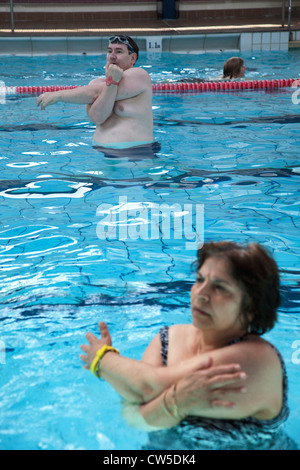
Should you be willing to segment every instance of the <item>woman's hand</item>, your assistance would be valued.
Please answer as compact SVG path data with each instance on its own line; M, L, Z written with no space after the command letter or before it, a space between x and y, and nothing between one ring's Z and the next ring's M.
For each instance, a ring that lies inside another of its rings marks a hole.
M238 393L242 393L246 391L244 384L242 382L246 377L245 373L241 371L240 365L236 364L229 364L231 365L212 366L207 369L196 371L180 380L177 384L175 396L172 397L176 402L180 416L197 415L201 414L201 410L205 410L216 407L231 408L235 407L235 403L230 395Z
M79 347L87 354L85 355L80 355L81 360L86 363L85 368L90 369L91 364L97 352L102 346L106 345L111 346L112 342L110 334L107 325L103 322L99 322L99 327L101 338L99 339L94 335L90 332L86 334L86 338L90 344L88 345L84 344Z

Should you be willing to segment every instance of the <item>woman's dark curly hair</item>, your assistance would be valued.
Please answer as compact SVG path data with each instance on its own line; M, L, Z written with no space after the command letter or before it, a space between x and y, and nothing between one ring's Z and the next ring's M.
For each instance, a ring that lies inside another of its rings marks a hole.
M270 253L260 245L256 243L251 243L245 246L230 242L208 242L198 249L196 265L198 271L207 258L214 257L221 258L228 261L231 270L230 274L239 284L244 294L240 313L244 316L245 322L248 314L253 316L251 323L251 332L261 335L272 329L277 320L277 310L281 302L280 293L280 282L278 266Z

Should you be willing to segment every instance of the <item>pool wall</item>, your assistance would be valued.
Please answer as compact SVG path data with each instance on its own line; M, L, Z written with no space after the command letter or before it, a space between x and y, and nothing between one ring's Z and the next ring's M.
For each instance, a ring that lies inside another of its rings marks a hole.
M173 36L175 35L153 36L132 36L138 44L141 51L154 52L169 52L178 53L182 52L193 53L217 52L230 51L234 52L253 51L288 51L291 45L300 41L300 31L293 31L293 41L290 41L290 35L288 31L273 31L256 32L208 34L187 35ZM0 37L0 55L40 55L63 54L88 54L92 55L106 53L108 36L59 36L51 37L29 36L15 37Z

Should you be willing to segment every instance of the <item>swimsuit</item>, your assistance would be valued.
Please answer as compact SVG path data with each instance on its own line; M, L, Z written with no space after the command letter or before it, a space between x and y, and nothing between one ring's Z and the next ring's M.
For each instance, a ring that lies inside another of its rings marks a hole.
M190 416L185 419L176 427L170 429L158 431L149 434L149 448L157 450L161 449L192 450L196 449L215 450L261 450L265 449L288 450L296 450L296 444L283 432L282 428L289 414L287 399L287 376L284 362L280 352L271 344L279 358L282 366L283 376L283 403L282 408L278 416L270 420L259 420L251 417L238 420L204 418L196 416ZM160 329L161 349L161 355L164 366L167 366L168 345L168 328L167 326ZM246 336L234 341L234 343L247 340Z
M93 140L93 146L97 147L101 147L107 149L124 149L141 146L146 145L152 144L156 141L150 140L152 141L139 141L125 142L109 143L103 144Z
M138 161L142 159L154 159L158 158L156 153L160 151L161 145L156 141L147 142L147 141L106 144L103 145L94 141L93 142L93 147L98 151L104 154L105 158L126 158L130 161Z

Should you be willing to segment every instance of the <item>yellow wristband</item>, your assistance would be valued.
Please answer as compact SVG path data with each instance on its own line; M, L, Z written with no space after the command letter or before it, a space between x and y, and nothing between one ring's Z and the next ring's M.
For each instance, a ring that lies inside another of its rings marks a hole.
M99 378L100 377L99 372L97 373L98 364L102 357L109 351L111 351L115 352L119 354L119 351L115 348L111 347L113 346L104 345L97 351L95 356L91 364L90 369L93 374L94 375Z

